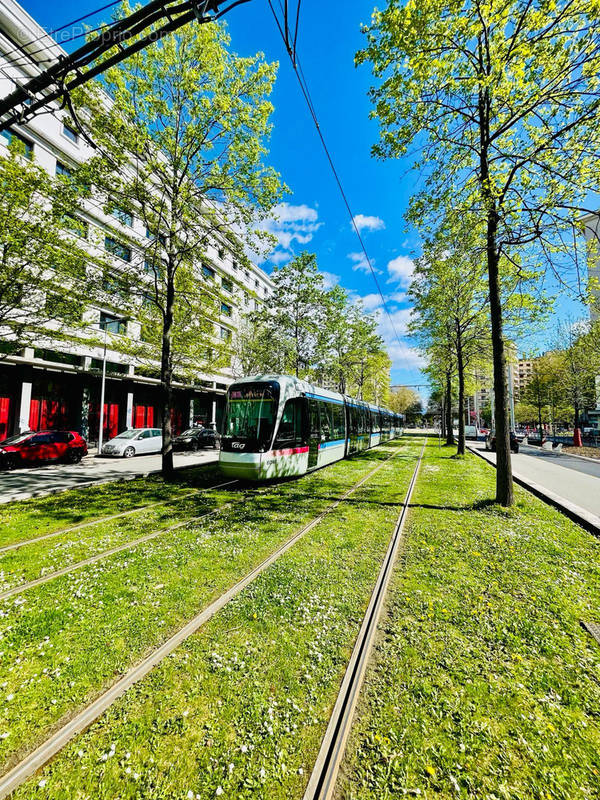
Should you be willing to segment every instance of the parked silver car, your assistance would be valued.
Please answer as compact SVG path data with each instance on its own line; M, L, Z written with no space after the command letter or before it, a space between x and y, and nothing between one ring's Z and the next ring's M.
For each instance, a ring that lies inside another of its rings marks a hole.
M128 458L133 456L160 452L162 448L162 432L160 428L132 428L124 431L108 441L102 448L102 455L123 457Z

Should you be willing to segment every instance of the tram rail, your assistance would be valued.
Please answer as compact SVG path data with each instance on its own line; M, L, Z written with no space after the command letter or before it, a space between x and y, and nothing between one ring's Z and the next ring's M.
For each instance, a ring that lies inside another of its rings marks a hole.
M303 537L312 530L328 515L359 489L397 455L397 450L370 471L289 538L265 559L219 597L201 611L161 645L155 649L143 660L128 670L126 674L84 708L77 712L41 744L0 778L0 800L9 796L39 769L59 753L72 738L87 729L129 689L143 678L211 618L266 570Z

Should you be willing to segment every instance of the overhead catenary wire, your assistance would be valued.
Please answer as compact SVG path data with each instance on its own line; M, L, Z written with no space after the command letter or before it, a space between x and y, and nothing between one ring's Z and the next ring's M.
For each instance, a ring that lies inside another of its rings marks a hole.
M402 342L384 296L381 286L357 224L339 174L328 146L326 142L316 109L306 80L296 48L299 24L300 2L298 3L296 27L293 48L289 43L290 38L288 32L284 31L271 0L267 1L287 51L296 78L312 119L344 204L351 220L351 224L357 237L382 303L382 307L389 321L394 336L400 348L406 350L406 344Z

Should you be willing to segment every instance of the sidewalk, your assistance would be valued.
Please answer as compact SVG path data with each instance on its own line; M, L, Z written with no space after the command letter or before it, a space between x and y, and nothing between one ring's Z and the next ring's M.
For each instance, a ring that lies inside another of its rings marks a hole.
M513 476L517 482L544 498L589 529L600 534L600 464L568 455L555 453L528 446L521 446L519 454L512 454ZM468 443L470 450L477 453L490 463L496 465L496 454L485 451L483 443Z
M73 488L81 488L95 484L118 480L126 480L160 471L161 459L160 454L143 456L137 456L130 459L99 457L90 454L78 464L73 465L58 463L35 467L27 467L8 472L0 472L0 504L59 492ZM187 452L174 454L175 468L180 468L218 462L218 451L207 450L196 453Z

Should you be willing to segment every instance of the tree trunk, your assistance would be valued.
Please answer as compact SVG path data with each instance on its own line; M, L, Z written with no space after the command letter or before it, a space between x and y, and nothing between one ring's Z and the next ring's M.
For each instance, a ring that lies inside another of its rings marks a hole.
M446 398L445 402L446 410L446 444L450 446L454 445L455 441L453 433L452 414L452 398L451 375L449 371L446 374Z
M457 360L458 382L458 438L457 455L465 455L465 426L464 403L464 387L465 383L463 354L460 333L458 333L457 342Z
M161 396L162 428L162 476L168 478L174 473L172 434L172 422L171 413L173 405L172 370L172 332L174 312L174 275L170 269L167 279L165 310L163 325L161 360Z
M542 442L543 437L542 418L542 407L541 400L538 395L538 426L540 437L540 447Z
M507 507L512 505L514 501L510 445L509 398L506 365L506 356L504 343L498 256L495 243L496 237L497 221L495 213L491 212L488 216L488 270L494 377L496 453L496 502Z
M510 445L509 412L509 399L506 364L499 272L499 257L497 238L499 218L496 199L491 188L489 162L488 158L490 137L490 92L488 79L491 68L480 37L478 48L482 72L479 93L480 173L480 186L486 212L486 252L489 292L495 403L496 467L496 502L508 507L514 503Z

